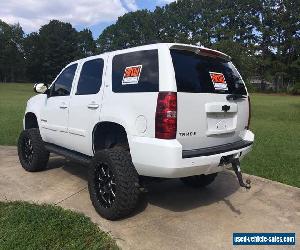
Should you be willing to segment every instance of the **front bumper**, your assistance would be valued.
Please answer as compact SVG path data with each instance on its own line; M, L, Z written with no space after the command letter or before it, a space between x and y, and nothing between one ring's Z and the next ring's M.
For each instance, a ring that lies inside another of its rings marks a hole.
M241 143L242 147L236 148L228 146L227 151L224 146L221 152L216 152L210 151L209 155L205 154L200 156L194 157L189 154L189 157L184 157L184 152L180 143L176 140L165 140L152 138L138 137L133 138L130 144L132 160L137 172L141 175L154 177L175 178L204 174L209 174L221 171L232 165L219 166L221 157L226 156L233 155L237 156L241 159L250 151L255 137L251 131L247 130L243 135ZM193 152L193 153L197 152L197 153L206 151L197 150Z

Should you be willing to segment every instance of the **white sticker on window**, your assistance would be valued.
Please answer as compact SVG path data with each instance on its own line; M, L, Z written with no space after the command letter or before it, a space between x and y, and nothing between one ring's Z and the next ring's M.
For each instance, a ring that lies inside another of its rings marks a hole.
M134 84L138 84L142 69L142 65L136 65L134 66L129 66L125 68L122 83L122 85Z

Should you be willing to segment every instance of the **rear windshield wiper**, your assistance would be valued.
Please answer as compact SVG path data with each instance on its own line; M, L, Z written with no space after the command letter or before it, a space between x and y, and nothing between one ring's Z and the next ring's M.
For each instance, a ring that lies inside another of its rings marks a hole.
M248 97L246 95L238 94L230 94L226 96L227 101L228 100L232 99L233 100L244 99Z

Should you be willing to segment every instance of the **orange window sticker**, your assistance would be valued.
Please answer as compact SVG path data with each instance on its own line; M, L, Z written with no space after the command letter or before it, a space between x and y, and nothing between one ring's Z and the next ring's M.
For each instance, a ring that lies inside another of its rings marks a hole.
M142 70L142 65L136 65L134 66L129 66L125 68L122 83L123 85L132 84L137 84L139 82L139 78Z
M211 79L214 85L214 88L217 90L228 90L227 83L225 77L222 73L214 72L209 72Z

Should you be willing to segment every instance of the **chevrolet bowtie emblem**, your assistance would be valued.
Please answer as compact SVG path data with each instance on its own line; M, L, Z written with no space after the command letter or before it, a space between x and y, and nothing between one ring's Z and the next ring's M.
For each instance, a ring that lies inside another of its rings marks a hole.
M230 106L226 105L223 105L222 107L222 111L226 112L230 110Z

